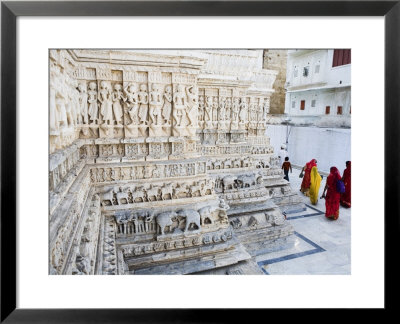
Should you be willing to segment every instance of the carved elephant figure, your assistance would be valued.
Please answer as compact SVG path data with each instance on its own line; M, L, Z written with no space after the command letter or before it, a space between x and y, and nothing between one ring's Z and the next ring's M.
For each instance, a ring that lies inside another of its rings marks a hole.
M233 167L236 168L240 168L241 166L241 160L242 159L238 158L234 160L233 163Z
M173 190L173 198L178 199L180 195L185 194L185 198L186 196L187 186L183 184L179 185L177 185Z
M230 175L226 176L222 179L223 183L223 190L231 189L236 188L236 183L237 177L235 176Z
M255 175L239 175L237 179L238 186L242 188L249 187L253 185L255 185L256 181Z
M212 206L205 206L198 210L200 217L201 224L204 225L206 221L206 219L208 219L211 225L213 223L212 214L217 208L218 207Z
M157 225L160 229L161 235L165 235L165 227L171 227L173 223L173 219L177 217L178 215L176 212L172 211L166 211L168 212L163 212L157 215L156 218Z
M250 165L250 160L247 156L247 158L244 158L242 161L242 167L249 167Z
M201 229L200 218L200 214L196 210L190 209L185 209L177 212L178 216L185 217L186 219L185 232L188 230L191 224L195 224L198 228L199 231Z
M197 184L191 186L190 189L190 193L191 197L194 197L197 192L199 196L203 196L203 187L201 183L199 182L197 182Z
M227 159L223 161L223 167L224 169L229 168L230 168L232 167L232 163L231 159Z
M161 188L161 199L164 200L165 200L165 198L168 194L170 197L171 200L172 198L173 188L172 183L168 183L170 184L164 184Z
M157 186L152 186L152 187L146 190L146 196L148 201L153 201L150 199L154 198L154 201L158 200L158 197L160 188Z
M111 206L112 205L113 205L114 194L115 192L114 188L112 188L105 192L102 192L101 195L101 206L105 206L105 202L109 201Z
M129 188L120 188L119 187L120 191L117 191L116 194L117 203L120 205L123 202L120 200L125 199L127 204L129 202L128 199L129 195L128 192Z
M222 164L220 160L216 160L215 162L214 160L213 166L214 164L214 169L221 169L221 164Z
M139 186L141 187L136 187L136 188L131 190L132 194L132 199L134 203L137 198L140 198L143 203L145 199L145 192L143 186Z

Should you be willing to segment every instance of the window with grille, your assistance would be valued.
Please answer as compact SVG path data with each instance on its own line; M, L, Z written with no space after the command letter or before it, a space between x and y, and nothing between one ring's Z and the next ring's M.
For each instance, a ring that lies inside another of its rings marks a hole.
M305 100L301 100L300 110L304 110L305 108Z
M295 79L298 75L298 71L296 67L294 70L294 77Z
M320 69L320 65L316 65L315 68L315 72L316 74L319 73Z
M351 50L349 49L335 49L334 52L333 58L332 67L340 66L350 64L351 62Z
M309 66L305 66L307 67L304 67L303 71L303 75L304 77L308 77L309 73Z
M294 101L292 101L292 108L296 108L295 107L296 102Z
M316 105L316 100L312 100L311 105L311 107L315 107Z
M338 106L337 109L337 113L338 115L342 115L342 106Z

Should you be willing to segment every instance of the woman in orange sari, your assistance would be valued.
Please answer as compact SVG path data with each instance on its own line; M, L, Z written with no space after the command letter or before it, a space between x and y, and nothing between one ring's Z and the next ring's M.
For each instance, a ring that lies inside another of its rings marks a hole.
M301 187L300 191L307 196L309 196L309 192L311 181L311 172L312 168L317 166L317 160L313 159L310 162L306 163L301 172L302 175L304 171L303 181L302 179Z
M345 191L342 195L341 193L341 198L340 202L342 206L349 208L351 207L351 161L346 161L346 168L343 173L342 181L344 182L345 187Z
M341 194L337 190L337 186L336 182L341 179L340 173L336 167L330 167L330 173L327 179L325 187L321 198L325 198L326 213L325 214L326 217L334 220L338 219L339 215L339 211L340 199ZM326 191L326 196L324 195Z

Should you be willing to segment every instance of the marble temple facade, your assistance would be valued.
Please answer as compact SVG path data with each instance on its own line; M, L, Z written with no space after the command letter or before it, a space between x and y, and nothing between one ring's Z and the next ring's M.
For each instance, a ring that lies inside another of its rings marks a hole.
M283 178L282 171L266 133L266 119L277 71L262 69L263 50L245 50L147 51L141 50L50 50L49 125L50 154L49 169L49 274L186 274L233 267L238 264L251 263L258 250L277 240L289 237L294 231L282 213L293 208L302 208L300 199Z

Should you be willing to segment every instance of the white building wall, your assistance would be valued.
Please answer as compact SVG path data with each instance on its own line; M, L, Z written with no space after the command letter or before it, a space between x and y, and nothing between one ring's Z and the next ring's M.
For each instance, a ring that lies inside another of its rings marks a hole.
M347 116L350 114L351 99L351 64L334 67L332 66L334 50L323 49L325 50L290 50L288 53L287 76L287 89L285 107L285 114L296 116L325 115L325 110L326 106L330 106L330 116L337 116L337 107L342 106L342 115ZM300 109L302 99L305 100L305 110ZM303 76L305 67L308 67L308 76ZM311 105L315 99L315 106Z
M289 126L290 134L288 143L288 155L291 163L295 165L303 166L313 158L317 159L318 163L318 169L323 172L329 172L330 166L336 166L342 175L345 166L345 162L351 159L351 129L304 127ZM286 143L286 133L287 127L284 125L268 125L266 135L270 138L270 142L274 149L275 155L279 152L281 145Z

